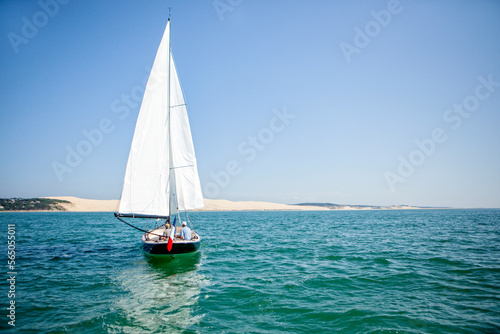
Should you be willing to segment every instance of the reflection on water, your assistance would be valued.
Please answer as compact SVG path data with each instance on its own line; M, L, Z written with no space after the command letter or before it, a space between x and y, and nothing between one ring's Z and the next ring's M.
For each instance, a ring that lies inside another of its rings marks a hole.
M175 257L169 256L165 256L157 255L153 256L146 253L144 253L145 260L148 266L154 271L159 274L163 275L168 276L185 273L191 271L196 270L200 263L201 256L201 252L196 252L192 253L175 255Z
M106 325L109 333L136 333L139 328L147 332L157 332L180 333L190 326L198 324L203 316L193 316L198 300L202 286L206 285L208 281L204 276L199 274L197 270L200 265L201 253L179 255L174 258L164 257L165 258L147 256L120 272L114 279L117 288L124 292L120 298L113 302L113 311L118 315L114 322Z

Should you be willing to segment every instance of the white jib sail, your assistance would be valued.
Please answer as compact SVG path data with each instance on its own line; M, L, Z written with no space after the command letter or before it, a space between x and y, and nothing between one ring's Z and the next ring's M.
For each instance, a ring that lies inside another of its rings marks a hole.
M174 173L179 210L190 210L203 207L204 205L201 187L197 169L197 164L187 112L186 106L172 56L171 55L170 78L170 106L170 116L171 124L170 131L172 156L171 171Z
M119 214L128 215L159 216L164 217L169 216L172 211L176 212L178 208L170 208L171 201L170 196L175 193L178 197L173 203L177 202L179 210L193 209L203 207L203 200L186 108L171 55L170 48L170 20L166 28L148 81L137 121L126 169L119 210ZM176 191L170 191L170 172L174 172Z

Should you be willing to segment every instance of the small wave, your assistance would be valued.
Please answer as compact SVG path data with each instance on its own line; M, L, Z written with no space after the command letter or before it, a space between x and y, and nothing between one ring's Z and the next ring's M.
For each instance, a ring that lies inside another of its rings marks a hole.
M382 264L390 264L390 260L389 262L386 258L375 258L374 261L375 263Z
M59 256L54 256L48 261L54 261L61 260L70 259L72 256L68 254L63 254Z
M438 257L435 257L427 259L431 262L434 262L440 264L444 264L458 266L464 265L466 263L459 261L451 260L446 258Z

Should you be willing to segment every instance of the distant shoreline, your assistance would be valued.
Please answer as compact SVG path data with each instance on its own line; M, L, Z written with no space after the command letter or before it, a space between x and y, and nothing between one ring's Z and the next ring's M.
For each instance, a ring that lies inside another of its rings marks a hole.
M434 207L417 207L405 205L393 206L373 206L351 205L342 205L326 203L283 204L277 203L254 201L240 201L238 202L225 200L204 199L205 207L192 211L215 212L238 211L365 211L372 210L376 211L385 210L415 210L438 209L452 209L454 208ZM69 196L56 196L52 197L43 197L43 198L67 201L67 203L58 204L65 210L1 210L0 212L114 212L118 210L119 200L99 200L85 199Z

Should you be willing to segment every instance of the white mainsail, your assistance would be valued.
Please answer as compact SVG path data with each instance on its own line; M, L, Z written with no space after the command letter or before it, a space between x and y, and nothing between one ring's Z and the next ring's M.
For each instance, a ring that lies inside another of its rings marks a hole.
M170 20L169 20L162 38L146 88L139 114L128 160L118 214L122 216L153 217L166 217L176 213L180 210L189 210L203 207L203 200L190 128L184 99L170 49Z

